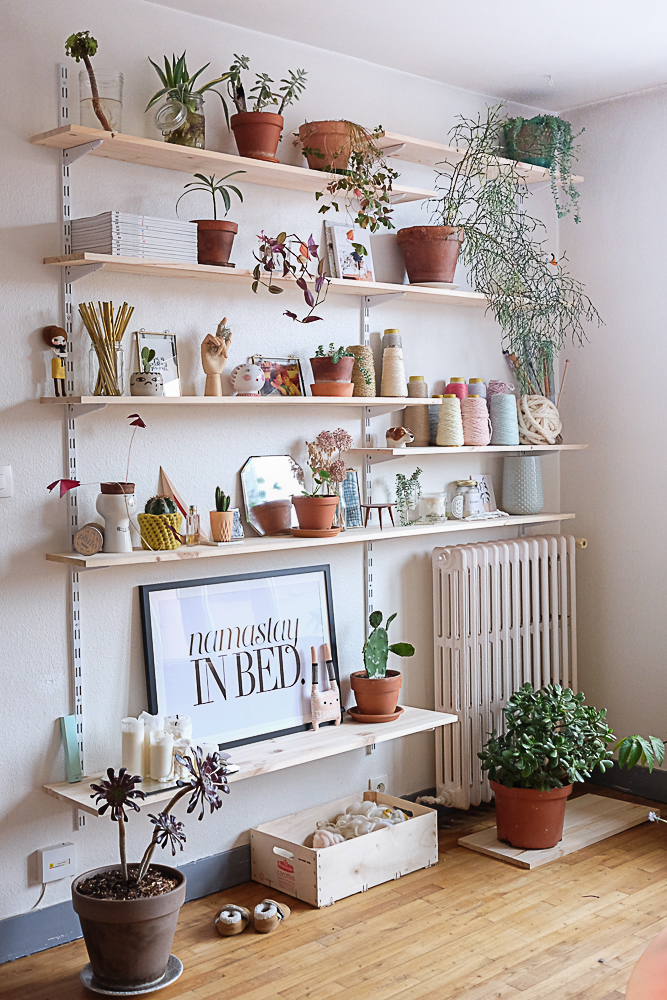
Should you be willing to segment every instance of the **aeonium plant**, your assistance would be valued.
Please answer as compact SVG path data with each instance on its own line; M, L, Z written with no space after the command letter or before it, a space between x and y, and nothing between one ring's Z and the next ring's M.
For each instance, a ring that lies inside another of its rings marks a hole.
M65 46L66 55L71 56L76 62L83 61L87 71L90 83L93 109L104 130L112 132L112 127L105 115L100 102L99 93L97 82L90 58L96 54L98 46L97 40L91 36L89 31L74 33L66 39Z

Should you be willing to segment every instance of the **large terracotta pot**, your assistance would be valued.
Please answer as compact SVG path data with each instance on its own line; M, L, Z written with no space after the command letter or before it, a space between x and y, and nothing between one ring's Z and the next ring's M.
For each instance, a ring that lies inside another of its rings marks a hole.
M292 508L292 498L286 498L255 505L252 509L253 515L265 535L289 534L291 526Z
M177 879L177 886L170 893L132 900L104 900L82 895L77 891L78 883L98 873L118 869L117 865L94 869L77 877L72 884L72 897L73 907L79 918L93 973L99 984L111 990L137 989L159 983L166 970L180 908L185 900L186 878L179 870L163 865L151 865L166 876Z
M235 511L232 509L227 511L209 511L210 523L212 539L217 542L227 542L231 541L233 528Z
M343 382L337 381L335 382L329 382L311 383L311 396L323 396L352 397L354 389L354 382Z
M352 372L355 360L355 357L341 357L337 363L333 363L331 357L326 356L324 357L316 357L310 358L310 362L314 379L316 383L328 382L351 382Z
M284 118L280 115L270 112L239 112L231 117L230 126L233 131L240 156L272 162L279 162L276 153L284 124Z
M192 220L197 226L198 262L203 264L223 266L228 264L235 236L238 232L238 224L225 220Z
M309 168L314 170L341 171L347 169L351 150L351 135L348 121L320 121L316 122L305 123L299 127L299 138L302 144ZM317 156L318 151L324 156Z
M314 497L300 496L293 496L292 501L295 508L300 529L313 530L328 530L332 527L339 499L337 496L318 496Z
M508 788L495 781L489 781L495 796L496 810L497 836L499 840L506 841L515 847L527 849L541 850L556 846L562 838L567 797L571 794L572 785L543 792L534 789Z
M410 283L431 282L453 282L460 246L463 241L463 229L449 226L413 226L398 231L397 238L404 259L408 277Z
M357 706L360 713L366 715L392 715L396 710L399 693L402 683L402 677L399 671L387 669L385 678L369 678L365 671L352 673L350 679L351 687L355 694Z

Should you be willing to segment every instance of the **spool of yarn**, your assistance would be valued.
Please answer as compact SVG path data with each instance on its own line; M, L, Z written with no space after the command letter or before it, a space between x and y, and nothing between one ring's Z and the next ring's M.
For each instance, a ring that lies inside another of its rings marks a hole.
M521 443L538 445L546 443L550 445L555 445L562 429L562 424L556 406L546 397L539 395L522 396L518 404L518 416L519 434Z
M402 339L398 329L393 328L391 329L386 329L383 334L382 343L382 349L383 351L389 347L395 347L402 348Z
M376 397L376 379L372 349L368 346L354 345L347 348L348 353L354 354L355 358L351 378L354 385L353 396L360 397ZM369 385L362 371L361 365L371 378Z
M429 406L414 406L406 407L403 413L403 426L410 429L415 437L413 441L407 443L407 447L428 447L430 443L430 421Z
M428 386L423 376L410 376L408 382L408 396L412 398L428 398Z
M478 395L486 399L487 388L482 378L470 378L468 384L468 395Z
M488 384L486 393L487 403L490 409L490 401L493 395L499 393L505 394L506 393L514 393L515 386L498 380L490 380Z
M485 399L479 396L469 396L460 402L463 431L464 444L468 446L483 447L488 446L491 435L491 427Z
M492 428L491 445L519 445L519 432L516 400L513 394L499 393L494 393L490 401L490 415Z
M408 397L408 392L402 351L401 347L388 347L383 353L382 363L381 396L396 397Z
M453 377L450 381L445 390L445 394L452 394L458 397L460 400L468 396L468 387L464 379L460 377Z
M455 394L445 394L441 402L436 443L438 447L459 447L464 445L464 439L461 410L461 402Z
M441 407L440 404L432 404L428 406L429 414L429 424L430 428L429 437L429 445L435 445L436 443L437 435L440 411ZM441 394L437 394L430 398L441 400L443 398Z

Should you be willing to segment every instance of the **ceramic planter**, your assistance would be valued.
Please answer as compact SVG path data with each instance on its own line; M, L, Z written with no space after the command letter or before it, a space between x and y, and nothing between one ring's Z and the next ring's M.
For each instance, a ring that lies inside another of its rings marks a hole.
M216 511L210 511L210 524L212 537L215 542L227 542L231 541L234 521L234 509L222 512Z
M460 246L463 241L463 230L457 227L445 226L415 226L399 230L397 234L397 238L404 260L410 283L440 282L447 283L453 282Z
M350 397L353 395L354 387L354 382L338 382L324 382L311 384L311 392L312 396L323 396Z
M339 500L338 496L317 496L313 497L301 496L293 496L292 501L295 508L300 529L324 531L332 528Z
M270 535L289 534L291 526L292 510L292 498L285 498L255 505L252 509L253 516L263 534Z
M495 796L496 808L497 836L499 840L508 842L514 847L526 849L542 850L556 846L562 838L567 797L571 794L572 785L543 792L534 789L508 788L495 781L489 781Z
M503 465L502 509L511 515L532 515L541 512L544 507L544 496L540 456L522 456L520 457L505 457Z
M395 712L402 683L402 677L399 671L387 669L385 677L369 678L365 671L352 673L350 677L351 687L355 694L358 711L364 715L380 716L384 715L389 716Z
M198 262L204 264L222 266L228 265L235 235L238 233L238 224L225 220L192 220L197 226Z
M353 368L355 361L355 357L341 357L337 363L334 363L330 356L309 358L313 374L314 381L317 383L328 382L351 382Z
M103 552L127 553L132 552L132 548L130 528L130 516L136 510L136 499L134 495L134 483L120 483L109 482L100 484L101 491L96 500L96 510L104 520L105 524Z
M174 532L179 533L183 519L181 513L152 514L143 512L137 515L141 536L141 542L143 550L162 551L177 549L181 544L180 539Z
M343 121L321 121L305 123L299 127L299 138L304 148L304 153L310 169L330 171L342 171L347 168L351 150L351 135L348 122ZM317 152L325 155L317 157ZM305 150L314 150L311 154Z
M164 865L151 865L166 876L177 879L177 886L171 892L156 896L131 900L113 900L97 899L79 894L77 887L80 882L98 873L118 869L119 866L106 866L89 871L77 877L72 884L72 899L73 907L79 918L93 973L100 986L113 992L158 987L167 967L180 908L185 900L186 878L179 870Z
M258 111L237 113L230 118L230 126L234 134L238 151L240 156L272 162L279 162L276 154L284 123L283 116L270 112Z
M135 396L164 396L163 378L162 374L156 372L147 373L140 371L130 375L130 395Z

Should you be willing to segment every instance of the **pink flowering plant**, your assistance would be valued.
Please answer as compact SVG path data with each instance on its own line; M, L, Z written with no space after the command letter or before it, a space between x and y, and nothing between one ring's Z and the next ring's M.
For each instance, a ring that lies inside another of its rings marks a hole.
M353 440L349 433L340 427L333 431L321 431L313 442L306 442L308 450L308 463L312 473L315 486L314 492L309 493L303 491L306 496L317 496L326 486L328 496L338 491L336 489L345 480L347 472L346 465L342 455L353 446Z

